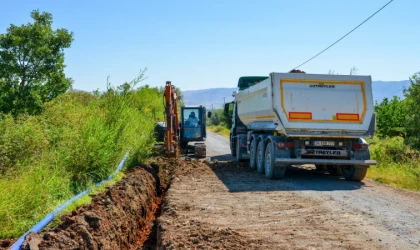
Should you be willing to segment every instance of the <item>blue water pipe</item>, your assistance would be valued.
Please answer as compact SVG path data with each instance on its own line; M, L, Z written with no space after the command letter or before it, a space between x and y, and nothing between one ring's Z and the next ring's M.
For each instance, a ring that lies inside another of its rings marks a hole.
M19 250L24 241L26 235L30 233L31 232L39 233L43 228L53 220L58 213L64 209L73 202L79 199L90 192L93 189L91 188L88 189L78 194L61 205L54 210L45 217L38 223L30 229L15 242L9 249L10 250ZM95 184L95 188L100 186L104 183L112 179L115 175L117 173L121 170L125 162L127 157L128 157L129 151L127 151L125 155L119 164L118 168L107 178L100 182Z

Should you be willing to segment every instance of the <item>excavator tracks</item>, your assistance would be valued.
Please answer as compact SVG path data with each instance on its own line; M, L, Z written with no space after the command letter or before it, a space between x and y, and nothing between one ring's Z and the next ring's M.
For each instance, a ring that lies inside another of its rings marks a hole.
M198 158L205 158L206 156L206 147L205 143L195 143L194 148L195 157Z

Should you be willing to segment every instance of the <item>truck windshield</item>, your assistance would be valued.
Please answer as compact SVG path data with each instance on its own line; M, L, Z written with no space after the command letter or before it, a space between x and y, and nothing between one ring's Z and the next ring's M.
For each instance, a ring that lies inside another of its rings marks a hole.
M250 76L246 77L240 77L238 81L238 84L239 90L242 90L252 86L259 82L264 80L268 78L269 77L263 76Z

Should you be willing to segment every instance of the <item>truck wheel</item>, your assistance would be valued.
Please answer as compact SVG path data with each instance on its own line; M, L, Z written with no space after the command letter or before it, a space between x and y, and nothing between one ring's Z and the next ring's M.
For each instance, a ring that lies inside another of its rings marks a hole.
M355 166L343 166L342 168L342 172L343 176L346 180L353 181L360 181L364 179L366 175L367 171L367 168L363 168Z
M333 176L342 176L342 171L341 167L337 166L328 165L327 168L328 173Z
M230 144L231 154L232 156L236 156L236 147L235 142L232 138L232 136L230 136Z
M257 146L257 150L256 155L257 153L256 162L257 172L260 174L264 174L265 171L264 166L264 143L262 140L258 142Z
M251 141L250 148L250 165L251 169L256 169L256 139L255 139Z
M326 165L322 165L316 164L315 166L317 171L327 171L328 170Z
M265 172L266 178L271 179L280 179L284 177L286 169L286 166L277 166L275 162L275 153L274 144L270 142L270 143L267 144L265 151L265 162L264 160Z

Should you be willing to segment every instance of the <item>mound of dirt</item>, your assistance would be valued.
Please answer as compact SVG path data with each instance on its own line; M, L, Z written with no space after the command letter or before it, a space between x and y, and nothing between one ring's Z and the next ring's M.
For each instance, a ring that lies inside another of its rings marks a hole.
M132 249L143 244L150 234L151 225L155 219L155 215L161 203L164 191L168 187L174 167L179 164L177 160L157 159L153 163L136 167L129 171L124 178L113 186L109 188L106 192L95 195L91 203L80 207L71 213L62 217L62 222L54 228L41 236L33 233L27 236L25 241L21 249Z

